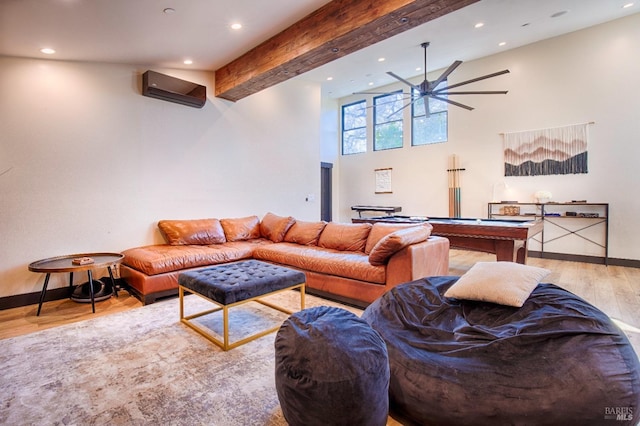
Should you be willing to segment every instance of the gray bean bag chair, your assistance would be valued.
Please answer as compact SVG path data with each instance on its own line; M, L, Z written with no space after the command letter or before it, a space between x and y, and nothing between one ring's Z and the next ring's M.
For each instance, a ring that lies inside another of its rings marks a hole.
M277 393L285 419L291 426L332 425L368 426L385 425L388 418L389 399L388 395L389 373L388 357L384 341L367 323L350 312L343 309L323 306L303 310L292 315L283 323L275 338L275 378Z
M539 284L520 308L489 303L447 298L442 295L459 277L431 277L398 286L385 294L366 309L362 316L387 342L391 375L389 392L391 413L408 424L431 425L636 425L640 418L640 363L628 339L604 313L577 296L552 284Z

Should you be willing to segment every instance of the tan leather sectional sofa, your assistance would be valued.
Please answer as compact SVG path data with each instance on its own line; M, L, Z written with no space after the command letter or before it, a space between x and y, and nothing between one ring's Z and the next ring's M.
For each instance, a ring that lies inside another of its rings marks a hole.
M362 223L309 222L267 213L261 220L256 216L224 219L162 220L157 224L167 243L127 249L120 270L121 276L145 304L152 303L158 298L177 294L177 277L181 272L251 258L290 267L305 272L309 291L365 306L396 285L423 277L448 274L449 252L449 241L445 238L430 235L431 227L428 223L417 225L378 223L374 224Z

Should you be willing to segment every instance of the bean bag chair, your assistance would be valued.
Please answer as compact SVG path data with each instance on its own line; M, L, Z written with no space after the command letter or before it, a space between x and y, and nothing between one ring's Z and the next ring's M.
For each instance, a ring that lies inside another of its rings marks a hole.
M367 307L362 316L383 338L387 344L391 375L389 388L391 414L407 424L432 425L584 425L636 425L640 417L640 363L628 339L605 314L581 298L552 284L537 284L521 307L444 296L460 277L430 277L397 286Z
M389 367L386 346L381 337L364 321L352 313L340 308L323 306L303 310L292 315L283 323L276 336L275 343L275 378L277 393L285 419L291 426L330 425L386 425L388 418L388 399Z

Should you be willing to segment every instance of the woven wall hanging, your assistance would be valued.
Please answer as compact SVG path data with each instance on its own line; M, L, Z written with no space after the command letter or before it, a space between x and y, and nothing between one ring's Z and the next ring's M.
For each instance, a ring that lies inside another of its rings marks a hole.
M588 173L587 152L588 125L593 123L585 123L561 127L535 130L504 134L504 148L505 176L523 176L556 175Z

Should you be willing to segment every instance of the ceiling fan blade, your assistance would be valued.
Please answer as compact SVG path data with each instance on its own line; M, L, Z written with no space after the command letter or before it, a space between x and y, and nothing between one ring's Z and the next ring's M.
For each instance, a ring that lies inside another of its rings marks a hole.
M368 105L366 108L368 109L377 107L389 104L398 102L398 100L389 100L389 101L377 103L378 104ZM413 98L405 98L407 99L402 99L403 103L405 100L409 100Z
M462 61L457 60L449 66L449 68L443 72L443 73L439 78L429 84L434 89L448 77L458 66L462 64Z
M423 98L423 96L414 99L410 102L405 105L399 109L393 112L386 117L387 119L395 115L399 112L414 104L414 103Z
M404 83L408 85L417 91L420 92L420 87L415 85L412 83L395 74L392 72L387 72L387 74Z
M362 92L353 92L352 94L364 94L383 95L398 94L398 92L378 92L368 91L364 91ZM411 94L409 93L403 92L402 95L405 96L411 96Z
M446 92L436 91L438 92L433 92L433 94L438 95L459 95L480 94L506 94L509 92L507 91L458 91Z
M456 102L449 99L440 97L438 96L430 95L431 98L445 102L468 110L470 111L474 109L475 108Z
M428 118L430 117L429 102L429 96L431 96L426 94L418 97L414 99L414 100L411 104L415 103L422 99L424 103L425 113L425 117Z
M438 90L438 92L443 92L441 91L445 90L457 87L478 81L479 81L497 76L511 72L507 69L508 70L504 70L494 73L479 77L469 80L454 84Z

